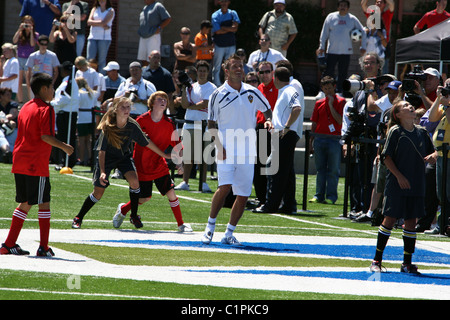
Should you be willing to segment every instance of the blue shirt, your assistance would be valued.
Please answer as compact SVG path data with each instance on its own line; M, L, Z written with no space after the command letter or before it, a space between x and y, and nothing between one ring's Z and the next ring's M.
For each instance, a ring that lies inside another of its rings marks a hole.
M212 14L212 29L211 31L213 35L212 39L215 44L220 47L225 47L234 46L236 43L235 34L234 32L230 32L223 34L215 34L215 32L219 30L222 26L228 27L232 26L233 22L240 24L240 20L236 11L229 9L226 13L222 13L221 8Z
M51 10L49 6L45 5L41 8L41 2L38 0L23 0L22 9L19 15L21 17L28 15L32 16L35 22L35 31L42 35L49 35L51 30L53 21L55 18L55 14ZM52 3L57 6L60 11L61 7L58 0L48 0Z

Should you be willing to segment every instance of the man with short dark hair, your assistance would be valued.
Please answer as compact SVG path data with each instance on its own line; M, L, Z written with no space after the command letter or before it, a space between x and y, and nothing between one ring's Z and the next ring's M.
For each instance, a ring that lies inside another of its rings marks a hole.
M436 3L436 9L435 9L424 14L424 16L414 25L413 30L415 34L419 33L424 27L430 28L450 18L450 14L445 9L447 4L447 0L437 0Z

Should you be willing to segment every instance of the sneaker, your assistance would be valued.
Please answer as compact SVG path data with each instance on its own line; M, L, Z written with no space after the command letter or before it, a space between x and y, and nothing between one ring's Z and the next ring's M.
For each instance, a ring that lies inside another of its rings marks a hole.
M116 168L114 174L111 175L111 178L114 179L124 179L124 178L121 172L117 169Z
M51 248L49 246L47 250L46 250L41 246L40 245L37 251L36 256L45 257L51 257L55 255Z
M362 223L363 222L367 222L372 220L371 217L370 218L367 214L363 214L359 216L352 221L354 222L358 222Z
M313 197L313 198L309 200L309 203L324 203L324 201L321 201L317 198Z
M202 237L201 240L202 243L205 244L210 244L212 240L214 233L209 230L205 230L205 232Z
M221 241L222 244L225 244L235 246L242 246L242 244L233 236L224 236Z
M370 267L370 271L373 272L386 272L386 268L380 264L382 263L378 261L373 260L371 265Z
M363 211L358 211L360 212L350 212L349 217L352 220L356 219L362 215L365 214Z
M2 245L0 249L0 255L8 254L21 255L28 255L31 253L29 252L24 250L17 244L12 247L8 247L3 242Z
M80 229L81 228L82 220L77 217L76 216L73 220L72 224L72 228L76 229Z
M185 223L181 225L178 228L179 232L193 232L193 230L190 224Z
M138 215L134 217L130 217L130 223L131 223L137 228L142 228L143 226L142 221L141 223L141 219L139 215Z
M190 189L189 185L184 181L181 182L181 183L174 188L174 190L180 190L189 191Z
M401 272L415 274L420 274L416 265L412 264L406 264L402 263L400 270Z
M126 203L120 203L117 208L116 212L113 218L113 225L115 228L119 228L123 222L126 216L121 213L121 207Z
M202 185L202 193L212 193L212 191L206 182L203 182Z

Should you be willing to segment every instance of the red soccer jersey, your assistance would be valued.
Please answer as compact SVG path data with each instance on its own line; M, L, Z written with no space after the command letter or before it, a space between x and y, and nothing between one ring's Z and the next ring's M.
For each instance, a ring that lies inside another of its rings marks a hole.
M168 118L164 116L159 122L154 122L151 117L151 112L149 111L136 119L144 133L146 133L149 138L160 150L164 151L170 146L174 147L178 144L181 143L175 129L173 122ZM169 172L168 166L166 160L149 149L136 144L134 150L134 155L133 155L138 175L139 181L152 181L168 174Z
M13 152L13 160L12 173L24 174L25 175L47 177L49 176L49 162L52 146L42 140L41 136L46 135L55 136L55 115L53 107L49 105L40 99L36 98L26 103L21 109L18 118L18 133Z
M429 28L433 27L433 26L442 22L450 18L450 14L446 11L444 10L443 14L438 14L436 10L437 9L425 13L425 14L416 24L416 25L419 29L423 29L425 25Z
M312 122L316 122L317 124L315 132L317 133L335 135L341 135L341 125L336 122L331 113L328 107L328 97L326 97L317 101L315 105L311 119ZM342 116L346 100L336 94L333 102L333 106L336 111Z

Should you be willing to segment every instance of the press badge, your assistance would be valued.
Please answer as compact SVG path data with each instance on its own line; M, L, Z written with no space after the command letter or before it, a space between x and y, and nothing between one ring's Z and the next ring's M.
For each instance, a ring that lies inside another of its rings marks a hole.
M444 139L445 134L445 130L443 129L439 129L437 134L436 139L438 141L443 141Z
M335 128L333 124L331 124L328 126L331 133L335 132Z

